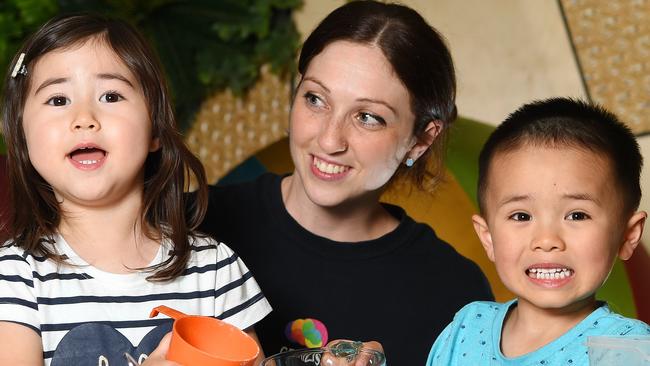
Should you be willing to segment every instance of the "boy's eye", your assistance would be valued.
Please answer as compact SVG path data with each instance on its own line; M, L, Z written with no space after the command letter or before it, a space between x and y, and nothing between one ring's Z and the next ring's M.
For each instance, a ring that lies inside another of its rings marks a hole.
M386 124L384 119L382 117L366 112L360 112L357 117L362 124L366 126L373 127L377 127L382 126Z
M115 92L108 92L99 97L100 102L110 103L114 103L124 99L119 93Z
M531 220L531 216L525 213L521 212L518 212L511 215L510 218L515 221L529 221Z
M591 217L587 214L583 212L573 212L571 213L565 217L568 220L586 220L590 218Z
M56 106L63 106L69 104L70 100L63 96L55 96L49 99L48 99L46 103L49 105Z

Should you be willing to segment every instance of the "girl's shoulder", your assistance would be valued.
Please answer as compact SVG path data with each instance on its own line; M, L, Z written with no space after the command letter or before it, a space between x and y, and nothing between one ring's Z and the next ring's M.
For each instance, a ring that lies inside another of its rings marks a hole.
M6 241L0 245L0 253L3 254L8 252L13 253L23 251L22 248L18 247L13 240L8 240Z
M39 271L36 267L46 265L44 258L35 257L27 252L22 248L17 246L11 242L4 242L0 248L0 274L7 275L28 275L31 277L33 271Z
M22 248L18 246L11 240L3 243L0 247L0 262L17 261L28 263L29 262L29 258L34 256L31 255Z
M191 237L190 238L190 247L192 251L192 258L196 260L202 261L206 260L220 262L218 261L228 260L232 261L238 258L237 254L229 247L225 243L219 242L211 237L203 235L196 235Z

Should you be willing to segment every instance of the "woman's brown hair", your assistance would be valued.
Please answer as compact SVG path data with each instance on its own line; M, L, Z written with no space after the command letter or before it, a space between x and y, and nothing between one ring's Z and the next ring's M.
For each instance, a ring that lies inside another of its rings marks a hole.
M411 168L400 166L391 181L400 176L409 179L420 189L432 189L444 176L444 155L449 126L458 117L455 103L456 91L455 71L451 55L441 34L427 23L419 13L409 7L397 4L388 4L375 1L352 1L332 11L315 29L304 42L299 58L298 71L304 76L312 59L319 54L330 44L336 41L347 41L356 43L374 45L380 49L409 93L412 111L415 116L413 135L421 139L429 122L440 121L443 128L433 143Z
M30 84L30 68L44 55L54 50L72 47L93 39L103 42L111 48L139 81L149 110L153 136L160 141L160 149L149 154L145 163L144 191L141 221L149 226L153 232L145 231L146 235L156 240L168 239L173 243L173 253L167 261L147 269L154 272L148 279L159 281L170 280L183 273L191 252L189 236L204 216L207 202L207 186L204 168L198 159L189 151L177 130L169 93L160 62L142 35L131 25L121 20L108 18L100 15L84 13L58 16L46 23L27 40L11 63L12 67L5 79L2 97L2 126L7 149L7 164L12 208L7 227L4 231L8 243L19 246L33 255L41 255L59 262L64 260L51 245L61 220L62 213L51 186L39 174L30 162L22 123L23 111ZM190 217L186 219L185 192L191 176L195 178L197 190ZM25 54L23 63L28 71L12 77L11 72L21 53Z

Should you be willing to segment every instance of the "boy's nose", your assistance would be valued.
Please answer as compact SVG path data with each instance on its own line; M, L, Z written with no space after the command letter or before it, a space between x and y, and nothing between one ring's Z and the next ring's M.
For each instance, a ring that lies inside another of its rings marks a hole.
M565 249L565 244L562 238L555 232L549 231L541 232L532 240L531 245L531 249L535 251L539 250L544 251L561 251Z

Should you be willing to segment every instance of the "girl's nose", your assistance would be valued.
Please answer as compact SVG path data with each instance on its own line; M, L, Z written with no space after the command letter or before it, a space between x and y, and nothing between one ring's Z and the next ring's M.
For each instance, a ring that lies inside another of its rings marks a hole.
M324 121L318 138L318 142L324 153L333 154L341 153L347 150L348 146L345 124L343 118L336 119L335 117Z
M94 121L79 121L74 125L74 129L77 130L87 129L91 130L98 129L99 125Z
M73 131L94 130L96 131L101 129L101 126L98 120L92 111L86 108L82 108L84 109L79 110L72 123L71 127Z

